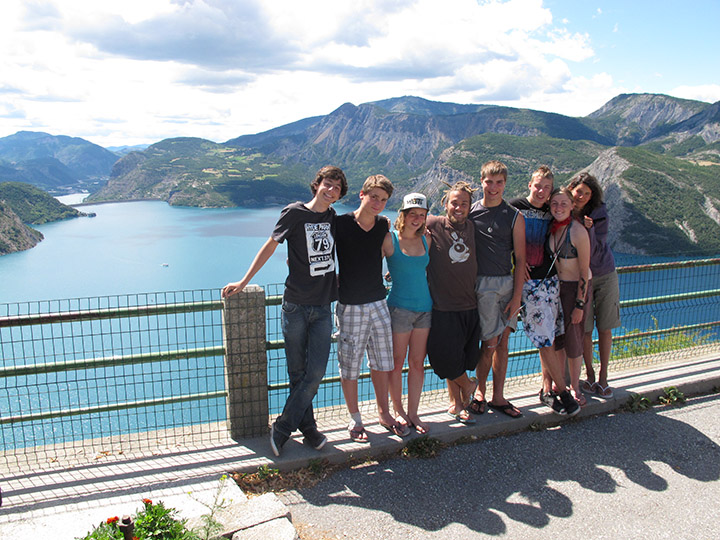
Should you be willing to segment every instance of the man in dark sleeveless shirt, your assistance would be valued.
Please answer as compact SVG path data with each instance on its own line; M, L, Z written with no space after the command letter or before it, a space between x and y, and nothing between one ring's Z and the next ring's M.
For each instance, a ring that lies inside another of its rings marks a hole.
M508 339L510 331L515 328L520 307L525 265L525 226L522 214L502 200L507 178L507 167L501 161L491 161L484 164L481 170L481 179L483 198L472 206L469 218L474 222L478 272L476 290L480 320L482 346L477 370L478 388L469 410L478 415L485 411L485 403L495 410L514 418L521 416L521 411L510 403L504 396L504 386L508 361ZM486 385L491 366L493 373L493 395L491 400L486 402ZM512 272L513 254L517 271Z

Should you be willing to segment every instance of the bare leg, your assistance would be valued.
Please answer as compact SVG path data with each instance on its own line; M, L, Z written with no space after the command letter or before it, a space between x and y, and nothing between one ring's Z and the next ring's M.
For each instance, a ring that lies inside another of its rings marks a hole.
M504 387L508 364L508 341L511 330L508 326L503 332L495 349L492 362L493 382L493 394L492 403L496 405L503 405L508 403L504 396Z
M580 386L579 382L580 374L582 366L582 356L572 358L568 358L568 364L570 373L570 377L571 385L577 399L584 402L584 398L580 390Z
M593 358L594 354L593 349L592 332L585 332L583 340L583 356L586 372L586 380L591 384L595 382L596 380L593 364Z
M390 414L389 409L389 401L388 397L390 376L390 372L377 371L371 369L371 379L375 390L378 416L381 423L387 425L395 425L396 423L394 419Z
M418 414L419 404L425 375L424 366L429 328L419 328L412 331L410 336L408 360L409 369L408 378L408 417L413 424L422 431L427 431L427 426L420 421Z
M409 423L409 419L402 402L402 370L411 336L411 332L405 333L392 333L393 347L394 369L390 374L389 385L390 396L392 400L395 416L399 416ZM410 381L408 376L408 386Z
M564 371L564 359L557 354L553 346L545 347L539 349L539 353L541 361L543 376L543 391L547 393L552 391L554 382L559 394L566 390Z
M358 399L358 381L356 380L345 379L341 378L341 384L346 403L348 410L351 415L359 412Z
M493 361L493 353L499 339L497 337L490 340L481 342L480 359L476 371L478 386L474 397L479 401L485 400L487 380Z
M427 429L418 416L418 409L420 406L420 396L422 392L423 383L425 379L425 357L427 354L427 339L430 332L430 328L417 328L410 333L410 348L408 356L408 415L413 424L418 425Z
M608 372L609 362L612 346L612 330L599 330L598 333L599 337L599 341L598 345L600 358L600 370L598 380L599 384L604 387L608 386Z

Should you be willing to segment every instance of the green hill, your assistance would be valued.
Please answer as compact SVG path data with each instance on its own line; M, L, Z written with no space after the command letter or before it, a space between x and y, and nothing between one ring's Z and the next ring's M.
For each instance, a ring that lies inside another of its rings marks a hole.
M641 148L618 147L616 151L619 157L627 161L630 165L618 180L625 194L625 202L636 212L630 227L623 227L619 237L629 245L643 246L648 253L690 253L699 252L720 253L720 166L702 166L670 156L659 155Z
M242 206L260 206L299 199L307 197L309 181L302 168L282 165L264 157L259 152L232 148L199 138L176 138L164 140L149 147L143 152L132 152L117 162L113 168L110 179L104 189L88 197L87 202L148 199L167 200L171 205L213 207Z
M86 215L76 209L61 203L56 199L44 191L34 186L17 182L5 182L0 184L0 200L5 202L22 221L23 223L35 225Z

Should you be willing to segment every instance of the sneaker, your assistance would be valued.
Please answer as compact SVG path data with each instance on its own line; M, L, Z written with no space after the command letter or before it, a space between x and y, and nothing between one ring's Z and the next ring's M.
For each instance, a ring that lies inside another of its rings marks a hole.
M549 408L555 413L563 416L567 414L565 408L558 398L557 394L550 392L546 393L541 389L539 394L540 402Z
M280 457L280 452L283 446L289 437L284 435L275 429L275 425L274 422L271 426L270 435L270 445L273 452L276 457Z
M566 390L560 394L559 398L565 408L566 414L570 417L577 415L580 411L580 406L568 390Z
M328 441L327 437L326 437L315 428L303 433L304 437L304 443L309 445L316 450L321 450Z

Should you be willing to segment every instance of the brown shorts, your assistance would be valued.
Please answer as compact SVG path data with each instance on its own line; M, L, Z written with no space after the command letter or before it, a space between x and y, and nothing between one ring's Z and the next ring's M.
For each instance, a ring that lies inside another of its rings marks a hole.
M563 339L556 339L555 346L556 350L565 349L567 358L575 358L583 356L584 323L592 302L592 279L588 285L588 291L587 298L583 312L583 318L578 324L572 324L571 319L571 315L574 308L577 296L577 281L560 281L560 299L563 311L565 330L565 334Z

